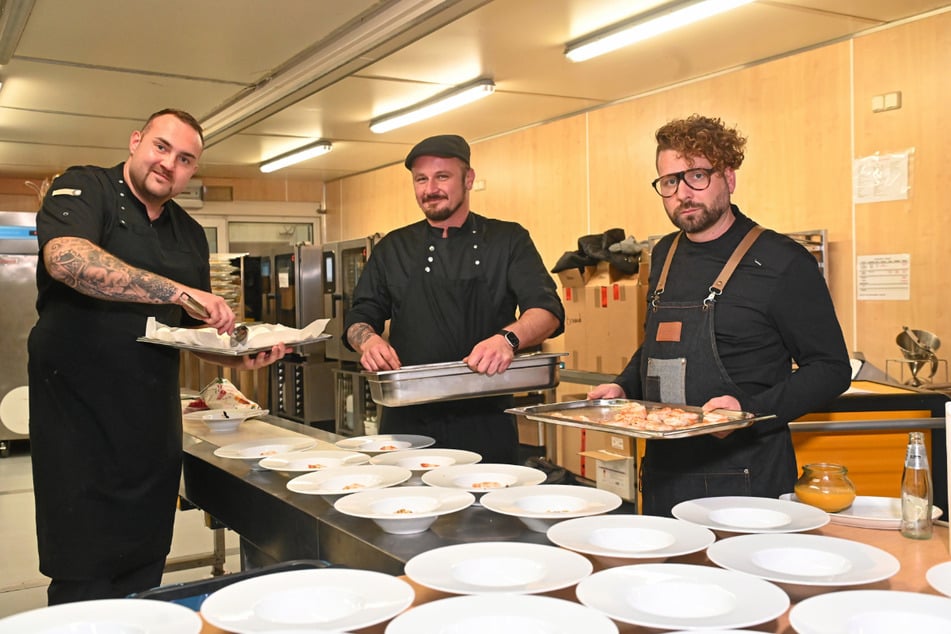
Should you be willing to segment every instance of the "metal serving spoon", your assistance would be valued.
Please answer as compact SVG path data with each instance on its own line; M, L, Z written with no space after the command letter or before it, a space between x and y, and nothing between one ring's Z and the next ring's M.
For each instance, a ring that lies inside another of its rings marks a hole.
M206 308L199 302L192 297L187 293L183 292L182 295L183 300L193 312L204 318L208 318L210 316ZM232 347L242 344L247 340L248 334L248 326L241 324L235 326L230 336Z

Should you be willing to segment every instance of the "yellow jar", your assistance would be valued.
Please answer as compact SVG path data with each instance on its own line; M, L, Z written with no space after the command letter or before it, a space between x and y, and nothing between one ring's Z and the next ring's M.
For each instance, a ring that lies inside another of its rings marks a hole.
M854 485L847 476L847 468L841 465L829 463L816 463L803 466L803 474L796 483L794 488L794 492L799 501L819 508L827 512L837 512L850 507L856 496Z

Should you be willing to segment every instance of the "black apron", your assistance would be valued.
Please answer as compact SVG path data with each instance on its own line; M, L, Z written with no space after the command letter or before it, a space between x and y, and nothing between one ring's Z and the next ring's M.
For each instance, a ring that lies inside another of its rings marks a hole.
M84 579L114 577L166 556L170 547L182 462L182 437L177 350L135 342L144 332L147 314L171 326L181 322L181 308L171 305L151 305L98 301L78 294L74 301L49 302L29 338L31 442L41 572L56 579ZM161 221L170 223L162 241L143 212L117 191L118 222L100 246L123 260L194 287L205 287L199 275L201 260L189 233L167 209Z
M469 354L476 343L494 334L508 324L493 323L492 299L486 280L478 276L478 266L471 277L460 279L446 279L427 271L425 262L436 247L430 243L417 264L416 272L410 275L398 314L394 315L390 325L390 341L405 366L461 360ZM518 436L514 417L503 412L514 404L513 396L500 396L397 407L383 407L380 418L380 433L419 434L434 437L437 447L469 450L480 454L484 463L516 463L518 458ZM480 234L472 233L473 244L486 252Z
M680 502L695 498L732 495L764 495L774 497L791 489L788 473L795 480L795 457L784 427L754 426L733 432L723 440L709 434L681 439L648 441L641 469L643 513L654 515L670 515L671 508ZM711 398L723 395L743 395L744 391L732 381L718 354L715 332L715 313L716 301L742 257L763 230L755 225L742 240L712 286L708 297L692 302L662 302L666 276L682 233L675 238L648 308L641 362L641 374L645 400L699 406Z

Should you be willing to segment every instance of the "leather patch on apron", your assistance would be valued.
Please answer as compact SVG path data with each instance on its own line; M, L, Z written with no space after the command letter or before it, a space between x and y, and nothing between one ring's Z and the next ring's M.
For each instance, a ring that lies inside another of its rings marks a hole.
M663 322L658 325L656 335L656 341L678 342L681 340L682 322Z

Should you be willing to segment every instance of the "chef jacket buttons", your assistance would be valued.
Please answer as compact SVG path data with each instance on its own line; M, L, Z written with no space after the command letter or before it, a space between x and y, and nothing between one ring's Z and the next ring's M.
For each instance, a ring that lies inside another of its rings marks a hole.
M429 251L431 252L435 251L435 247L434 245L430 245L429 247Z
M480 265L480 261L479 260L475 260L475 264L476 266Z
M431 272L430 267L428 267L428 266L424 268L424 271L428 273Z
M434 261L434 258L431 256L430 255L427 259L427 261L431 263L432 262Z
M473 247L473 249L478 249L478 245L476 244L474 244Z

